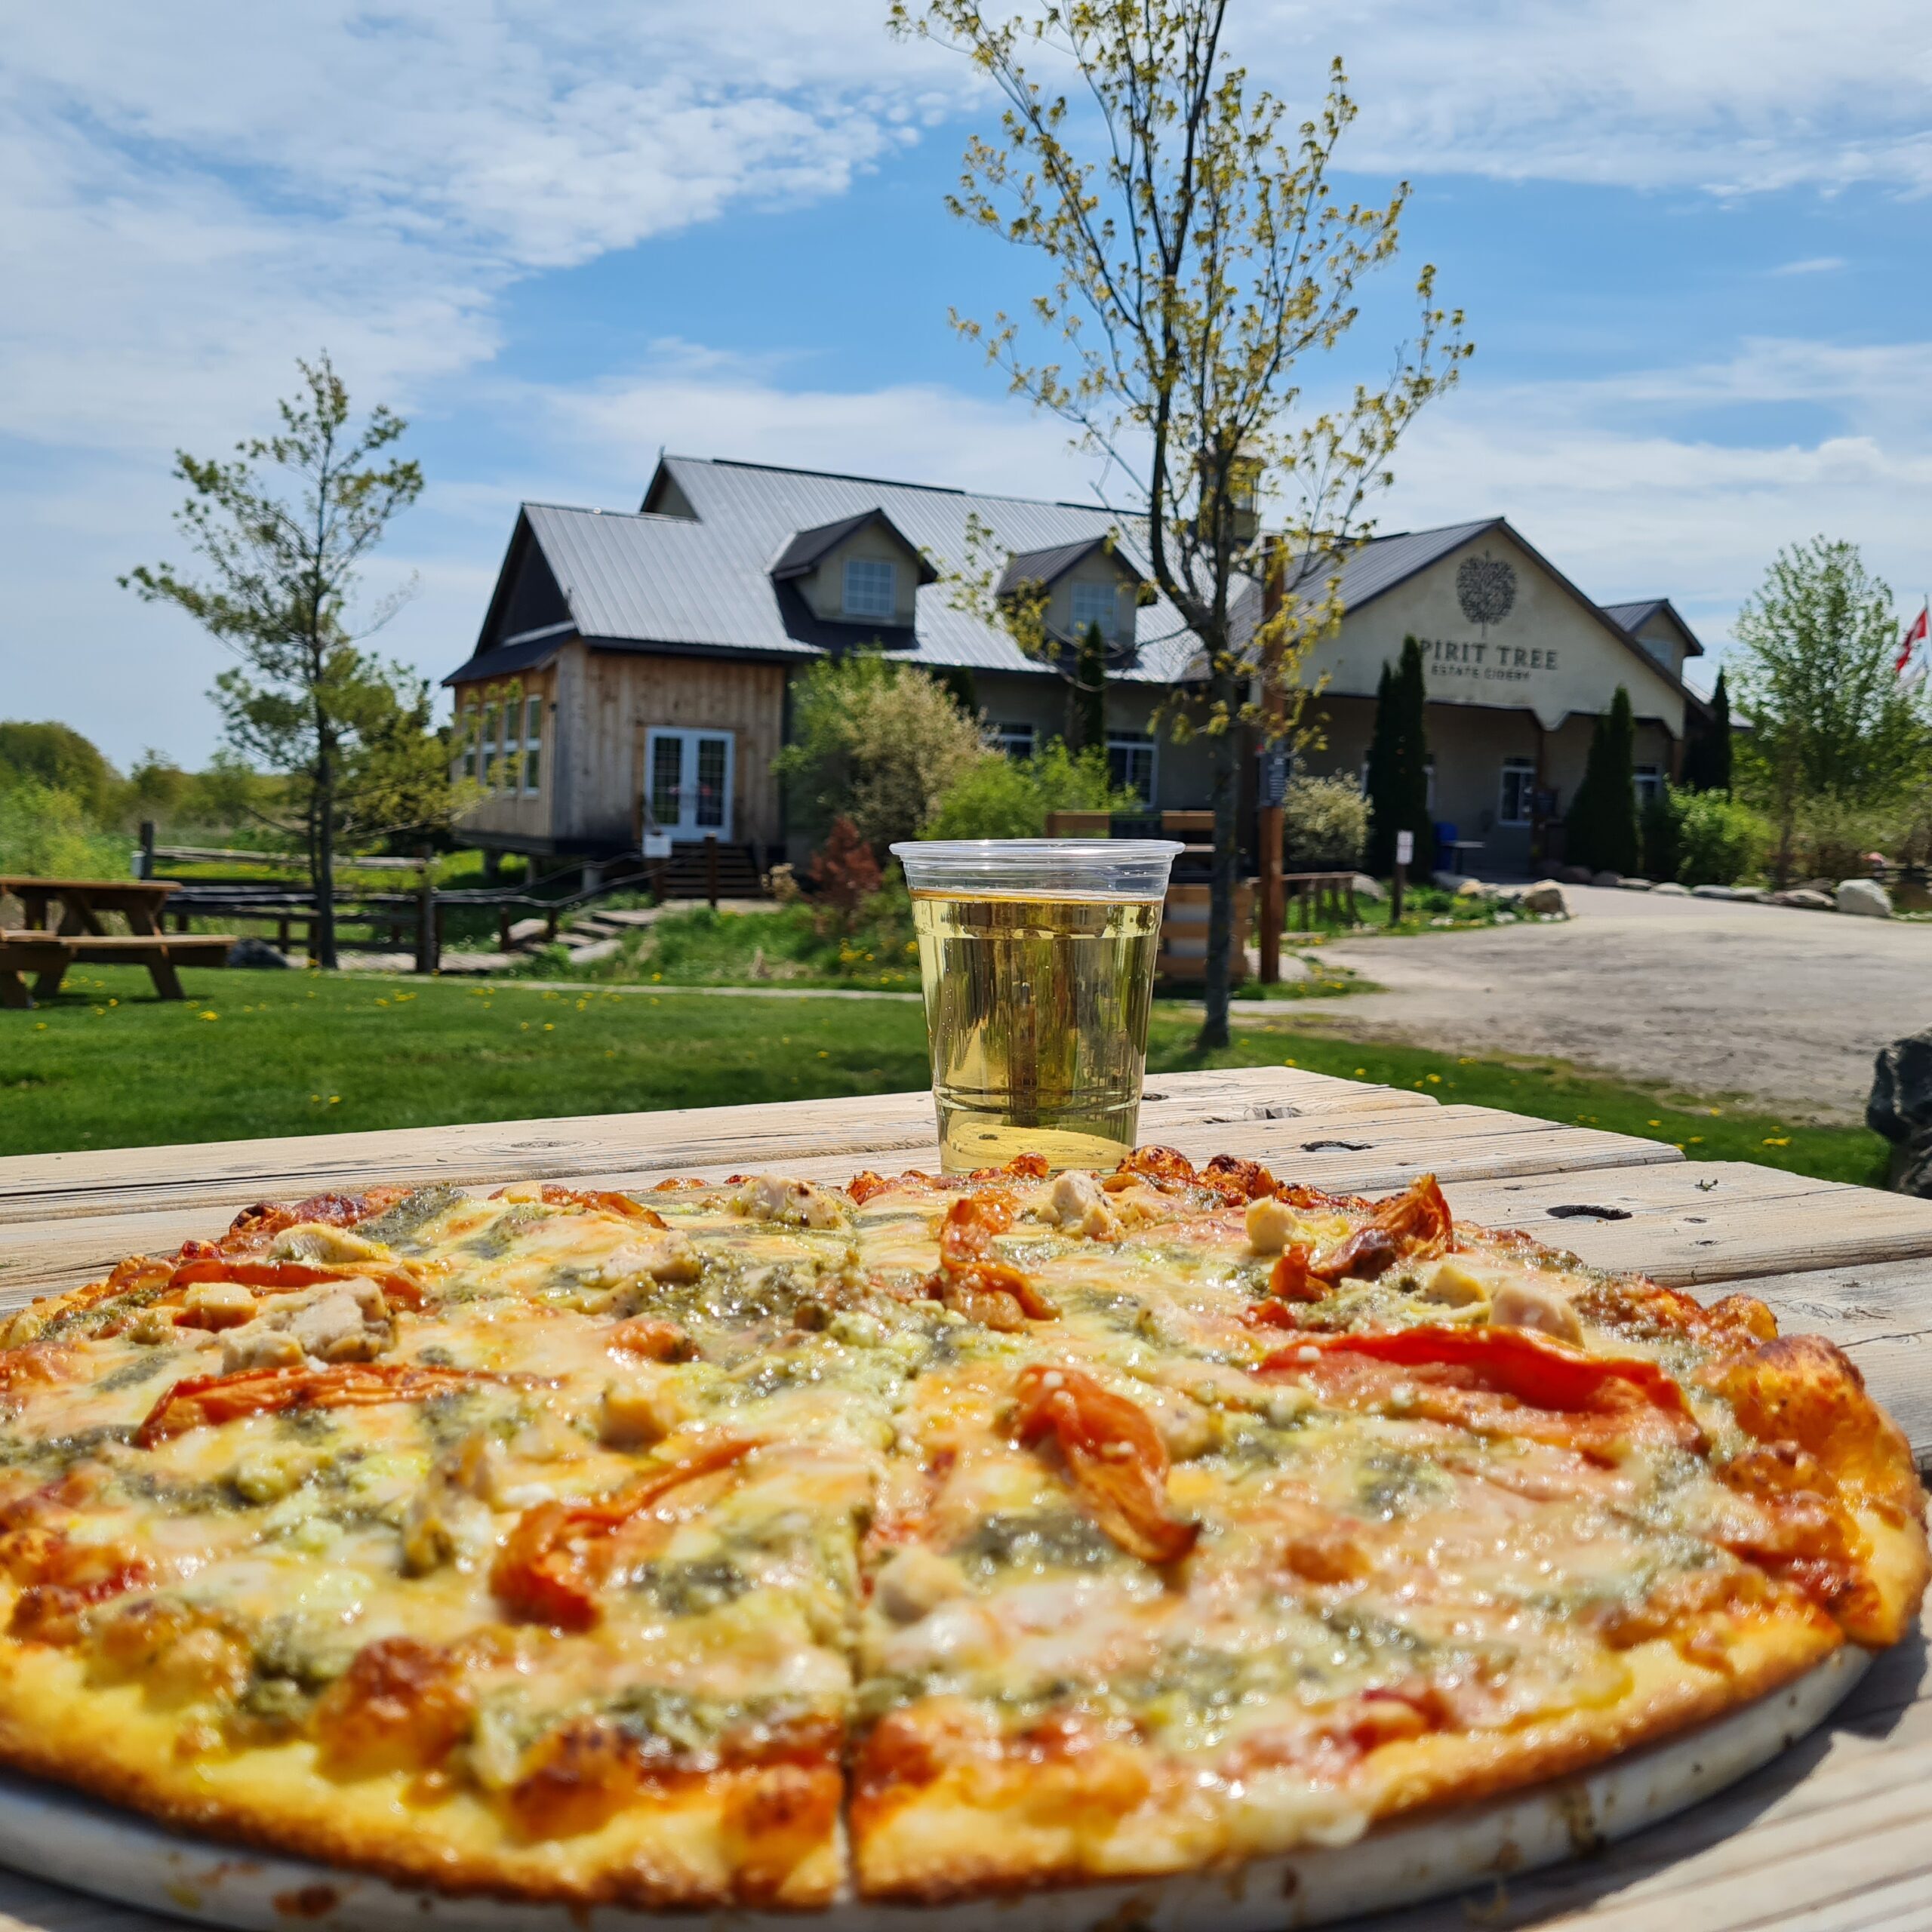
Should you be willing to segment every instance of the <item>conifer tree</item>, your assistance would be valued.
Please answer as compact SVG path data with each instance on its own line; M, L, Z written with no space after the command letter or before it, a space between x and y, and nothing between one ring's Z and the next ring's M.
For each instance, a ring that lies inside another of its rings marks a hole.
M1370 755L1372 868L1380 872L1393 869L1397 833L1407 829L1414 835L1414 851L1410 869L1411 876L1426 876L1433 866L1433 834L1428 809L1424 673L1420 643L1412 635L1405 638L1399 664L1392 671L1386 663L1378 691L1377 718Z
M1078 642L1069 694L1067 745L1075 752L1095 747L1104 749L1106 742L1105 709L1107 648L1098 623L1090 623Z
M1626 688L1618 686L1609 712L1596 720L1584 776L1571 806L1567 821L1566 852L1571 863L1624 875L1635 874L1641 861L1642 841L1633 774L1634 718Z
M1685 789L1718 792L1728 795L1731 789L1731 755L1729 700L1724 672L1720 670L1712 694L1709 718L1687 746L1683 780Z

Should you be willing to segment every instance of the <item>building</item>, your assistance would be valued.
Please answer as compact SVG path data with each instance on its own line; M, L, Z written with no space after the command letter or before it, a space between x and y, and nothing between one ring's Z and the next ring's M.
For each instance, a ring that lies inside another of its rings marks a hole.
M1117 783L1137 789L1152 810L1199 808L1208 794L1205 750L1156 736L1153 712L1171 687L1198 673L1192 641L1149 583L1134 519L1101 506L1042 502L747 463L663 457L635 515L529 503L521 506L474 654L444 681L480 729L470 768L493 787L465 829L485 850L601 857L636 848L648 831L740 847L761 863L789 850L783 799L770 766L786 734L791 678L822 656L868 645L960 681L1008 750L1024 755L1066 728L1067 685L1005 634L958 607L940 571L976 568L1043 587L1049 632L1069 638L1098 623L1109 645L1108 752ZM1541 821L1560 811L1581 776L1592 722L1625 685L1637 715L1640 784L1676 770L1690 707L1681 667L1702 647L1666 600L1599 608L1500 518L1367 543L1344 566L1345 620L1309 666L1325 684L1312 710L1324 737L1309 768L1354 773L1364 758L1380 670L1413 632L1426 649L1435 816L1481 848L1485 870L1527 866ZM1243 601L1251 622L1261 592L1251 584Z

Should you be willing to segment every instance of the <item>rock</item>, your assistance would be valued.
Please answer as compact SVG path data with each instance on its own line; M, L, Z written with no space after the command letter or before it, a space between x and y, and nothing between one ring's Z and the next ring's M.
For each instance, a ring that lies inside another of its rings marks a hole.
M549 921L543 918L532 917L515 921L508 928L507 939L511 947L518 948L543 941L548 931Z
M1874 1079L1866 1108L1866 1125L1894 1145L1893 1186L1896 1191L1932 1199L1932 1029L1892 1042L1875 1057Z
M257 936L245 936L237 939L226 955L226 964L229 968L291 969L292 963L290 958L266 940Z
M1453 893L1458 890L1463 882L1465 875L1438 869L1431 874L1430 882L1439 889Z
M1704 899L1729 900L1734 895L1734 889L1730 886L1708 883L1692 888L1692 896Z
M1523 912L1539 915L1567 916L1569 909L1560 885L1555 880L1546 878L1536 882L1523 892L1518 903Z
M1820 877L1803 881L1802 889L1818 892L1829 896L1835 891L1835 882L1831 878Z
M573 965L583 965L599 963L617 955L622 949L622 942L615 937L594 940L590 944L569 947L567 950L568 961Z
M1653 888L1655 893L1662 896L1690 896L1689 888L1675 881L1667 881L1658 884Z
M1497 913L1494 922L1498 924L1513 924L1518 922L1518 915L1513 912L1502 911Z
M1613 870L1604 869L1595 872L1590 875L1588 882L1596 888L1616 888L1623 884L1622 875Z
M1825 893L1806 888L1798 888L1772 894L1769 903L1774 905L1802 909L1829 912L1836 909L1833 900Z
M1621 889L1632 891L1647 892L1654 890L1654 881L1639 877L1625 876L1618 881Z
M1765 888L1753 886L1739 886L1733 888L1732 898L1738 902L1761 904L1768 903L1769 896Z
M1449 916L1439 915L1431 918L1429 923L1432 928L1446 928L1453 926L1454 922Z
M1365 874L1358 873L1353 877L1352 888L1357 900L1377 904L1386 903L1389 897L1388 891L1377 880Z
M1890 899L1883 887L1873 879L1849 878L1839 882L1835 890L1836 909L1841 913L1866 917L1889 918L1892 914Z
M1490 896L1488 889L1483 882L1472 878L1465 878L1454 889L1457 897L1481 899Z
M1574 865L1564 865L1556 868L1555 878L1561 883L1586 884L1592 882L1592 875L1589 868Z

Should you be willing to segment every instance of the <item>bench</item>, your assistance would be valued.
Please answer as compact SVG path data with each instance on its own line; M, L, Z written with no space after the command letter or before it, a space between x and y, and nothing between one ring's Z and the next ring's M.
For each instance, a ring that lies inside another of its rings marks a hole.
M95 935L17 931L0 932L0 1008L31 1011L36 998L50 998L59 992L68 967L77 962L128 964L146 967L158 998L167 1001L186 998L176 971L177 962L222 966L235 940L230 934L162 936L157 934ZM22 976L29 972L37 976L31 993Z

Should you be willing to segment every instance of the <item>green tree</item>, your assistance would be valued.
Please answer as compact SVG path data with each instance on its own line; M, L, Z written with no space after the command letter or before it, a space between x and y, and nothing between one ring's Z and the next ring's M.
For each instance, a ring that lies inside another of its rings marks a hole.
M238 444L235 460L203 460L178 451L175 474L191 491L175 521L206 574L191 577L168 564L138 567L119 580L146 600L177 605L229 647L240 662L217 676L214 696L233 752L285 775L306 847L316 906L314 957L324 968L337 964L334 899L337 848L345 837L395 833L447 820L457 807L448 743L432 730L423 680L362 649L359 642L392 615L408 591L377 603L355 632L351 614L364 565L394 518L416 500L423 485L419 464L387 453L406 430L404 420L381 406L355 428L347 390L326 355L301 363L298 394L279 403L277 433Z
M1214 844L1202 1046L1226 1044L1241 779L1250 726L1291 744L1303 743L1302 668L1309 649L1338 623L1340 561L1367 531L1366 503L1390 478L1388 462L1414 413L1451 380L1464 354L1460 318L1435 306L1432 269L1420 275L1416 330L1377 386L1357 386L1324 410L1306 407L1311 361L1337 346L1355 319L1358 284L1395 254L1405 187L1380 208L1343 202L1331 177L1337 146L1357 111L1337 62L1318 111L1299 125L1229 57L1222 42L1229 0L1048 0L1027 14L1001 19L977 0L892 0L894 25L961 51L1004 101L1000 136L969 143L954 213L1042 257L1047 282L1019 318L953 318L1021 394L1068 422L1131 504L1153 582L1198 645L1206 678L1175 690L1166 712L1172 728L1209 737ZM1266 555L1285 592L1248 624L1263 497L1284 507L1286 531ZM1035 63L1069 73L1084 96L1077 110Z
M109 812L116 779L112 766L91 741L69 726L54 721L0 721L0 787L29 778L45 787L66 793L97 820Z
M1636 875L1642 860L1643 842L1634 780L1634 716L1626 688L1618 686L1610 711L1595 721L1583 778L1574 798L1566 821L1565 850L1571 863L1626 875Z
M837 660L819 660L794 684L792 740L774 758L773 768L784 783L791 821L815 840L828 833L837 818L848 817L882 863L890 844L915 838L942 797L972 768L991 756L981 722L963 709L941 680L872 651L859 651Z
M1405 637L1398 666L1383 666L1369 755L1368 791L1371 814L1370 868L1378 875L1391 872L1395 862L1397 833L1405 829L1414 833L1414 849L1410 875L1426 878L1433 865L1435 839L1429 811L1424 671L1420 641L1412 635Z
M1924 774L1928 757L1928 717L1924 681L1906 683L1894 671L1898 630L1889 587L1867 573L1856 544L1818 537L1783 549L1734 622L1740 709L1751 728L1738 746L1740 774L1749 793L1767 811L1776 830L1776 873L1781 884L1790 876L1793 840L1801 808L1808 799L1828 798L1847 804L1875 806L1898 802Z
M1098 623L1090 623L1078 642L1069 678L1067 745L1076 752L1096 749L1104 753L1106 742L1105 710L1107 660L1106 642Z
M1729 795L1732 787L1732 753L1729 698L1724 672L1720 669L1709 702L1708 718L1697 723L1689 732L1684 763L1682 784L1686 790L1715 792Z
M940 798L921 834L928 838L1017 838L1044 836L1049 812L1066 810L1131 811L1138 807L1137 794L1112 786L1104 749L1095 746L1075 754L1057 738L1030 758L988 758L975 763Z

